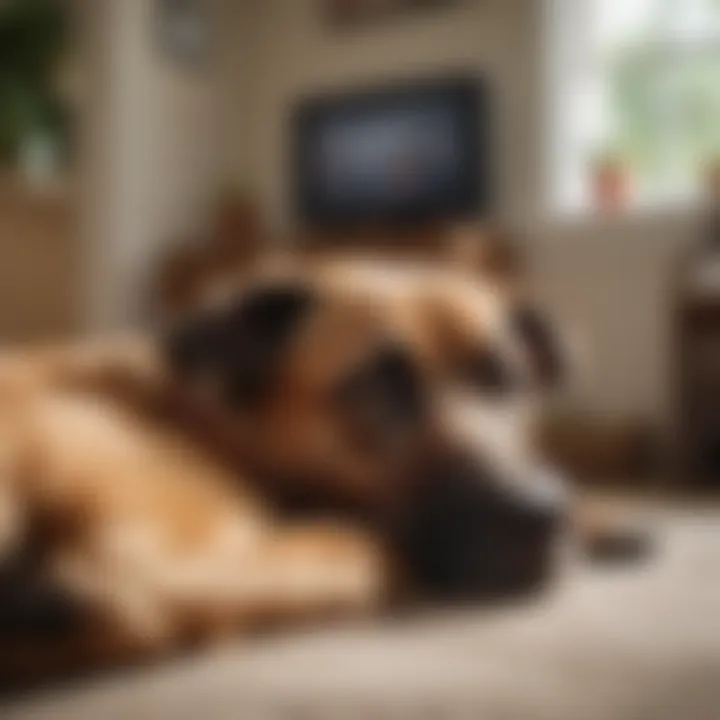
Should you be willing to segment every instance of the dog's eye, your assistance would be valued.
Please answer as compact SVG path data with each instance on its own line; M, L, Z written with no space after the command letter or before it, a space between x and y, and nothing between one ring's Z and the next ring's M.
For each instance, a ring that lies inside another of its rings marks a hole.
M421 379L412 361L401 348L387 348L380 352L344 381L336 392L335 398L342 410L347 413L365 430L374 434L390 433L394 436L419 424L424 414L425 402Z
M496 396L503 396L516 389L517 381L508 365L498 353L489 348L485 348L469 354L461 359L456 365L455 369L456 375L461 383L474 389Z

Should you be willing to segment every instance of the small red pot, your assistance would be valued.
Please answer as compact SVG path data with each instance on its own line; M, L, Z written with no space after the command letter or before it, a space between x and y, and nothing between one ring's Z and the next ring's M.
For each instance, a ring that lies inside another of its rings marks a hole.
M627 208L632 198L632 179L628 170L623 164L615 162L607 162L599 165L594 168L591 181L592 185L593 200L596 207L605 211L616 211Z

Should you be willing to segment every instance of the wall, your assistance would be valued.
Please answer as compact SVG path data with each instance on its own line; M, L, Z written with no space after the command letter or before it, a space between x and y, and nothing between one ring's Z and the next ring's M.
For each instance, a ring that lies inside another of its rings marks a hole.
M317 15L318 0L267 0L250 4L243 25L248 40L234 70L237 81L236 103L242 103L245 124L242 136L237 137L235 176L255 191L266 212L281 225L289 224L286 169L287 115L298 96L323 89L397 77L438 73L448 68L474 68L492 81L496 93L498 129L498 178L500 214L505 222L521 229L535 270L534 276L538 294L571 333L578 347L580 384L577 399L601 414L617 417L647 417L663 424L669 414L670 328L671 279L678 254L696 235L692 219L669 215L608 220L542 221L547 147L543 107L548 88L543 67L543 17L541 0L466 0L456 8L348 33L328 31Z
M619 218L580 218L556 222L538 229L527 244L537 292L562 327L566 329L572 346L577 370L576 401L600 415L612 418L646 419L660 426L669 426L672 413L673 303L677 286L678 266L686 254L688 245L702 237L702 224L694 214L664 210L654 214L641 214Z
M530 110L534 97L531 91L534 69L521 61L533 40L533 28L539 6L526 0L466 0L453 9L400 18L380 26L342 32L324 26L318 0L265 0L250 4L249 24L251 41L237 73L243 79L239 102L251 98L248 109L248 152L244 169L246 183L255 189L268 214L282 224L289 221L286 164L288 114L299 97L326 88L432 74L459 69L474 69L492 81L496 99L499 155L503 160L498 169L499 199L504 216L515 217L528 211L534 197L537 180L526 168L539 166L531 155L537 145L531 141L537 129L529 120L538 115Z
M155 260L169 242L201 225L222 177L224 124L228 114L222 111L227 78L222 72L230 63L223 53L231 46L225 41L216 42L215 54L201 68L186 67L163 55L158 47L153 0L84 0L87 26L88 116L85 135L86 143L85 185L86 231L89 253L88 324L96 329L122 326L141 316ZM219 33L229 25L216 18Z

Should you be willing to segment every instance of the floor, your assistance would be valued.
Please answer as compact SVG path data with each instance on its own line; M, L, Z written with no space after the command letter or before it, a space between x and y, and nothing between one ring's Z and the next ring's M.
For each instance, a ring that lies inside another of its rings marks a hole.
M99 718L164 719L274 719L416 718L504 720L717 720L720 716L720 504L646 501L622 504L625 510L653 526L658 541L657 556L642 567L597 569L573 562L555 589L541 599L521 606L438 612L425 617L329 629L246 644L150 672L33 699L0 711L3 720L26 718L87 720Z

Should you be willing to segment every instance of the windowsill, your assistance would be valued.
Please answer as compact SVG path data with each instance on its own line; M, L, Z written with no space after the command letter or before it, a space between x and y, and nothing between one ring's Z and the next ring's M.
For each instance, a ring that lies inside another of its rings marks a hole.
M588 227L614 229L682 224L702 219L706 212L703 202L698 199L678 199L673 201L661 202L636 203L613 211L606 211L591 207L581 207L560 210L554 209L546 211L543 224L550 227L571 228L581 228Z

